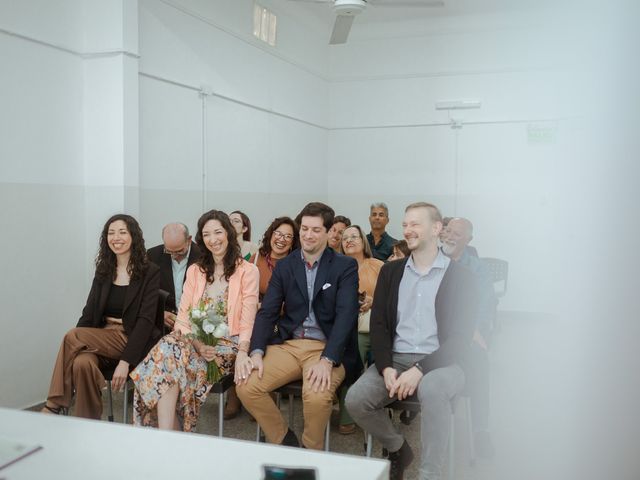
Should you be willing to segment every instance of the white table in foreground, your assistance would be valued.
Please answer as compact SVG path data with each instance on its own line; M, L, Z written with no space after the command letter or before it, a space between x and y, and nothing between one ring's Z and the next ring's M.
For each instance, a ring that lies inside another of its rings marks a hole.
M302 467L316 467L319 480L355 479L388 480L388 462L362 457L297 449L190 433L160 431L155 429L139 428L127 425L0 408L0 435L15 441L33 445L41 445L43 449L0 471L0 478L15 480L49 478L106 480L129 479L165 479L180 480L185 478L227 480L259 480L263 478L261 465L268 464Z

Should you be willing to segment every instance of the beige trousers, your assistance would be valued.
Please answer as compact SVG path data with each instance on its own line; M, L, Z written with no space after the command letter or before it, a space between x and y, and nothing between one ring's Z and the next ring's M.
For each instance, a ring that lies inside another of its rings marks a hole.
M110 361L118 361L127 343L127 337L121 325L108 325L103 328L95 328L81 327L72 329L65 335L59 350L54 367L49 392L47 399L49 404L59 407L70 407L74 390L76 395L75 408L76 416L95 419L100 419L102 414L102 405L101 390L106 382L98 367Z
M264 369L262 380L258 378L257 372L253 372L247 384L237 387L237 393L244 406L260 425L269 443L281 444L287 432L288 426L269 393L286 384L296 380L303 379L302 399L303 405L304 427L302 442L306 448L321 450L323 448L324 432L330 418L335 392L345 377L344 366L333 367L329 389L322 392L313 392L306 379L306 374L311 367L319 361L326 343L318 341L305 339L288 340L282 345L268 345L263 361Z

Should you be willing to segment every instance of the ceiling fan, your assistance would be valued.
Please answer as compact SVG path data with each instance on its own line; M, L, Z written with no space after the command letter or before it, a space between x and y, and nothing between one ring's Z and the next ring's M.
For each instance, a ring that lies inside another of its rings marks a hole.
M368 5L379 7L410 7L414 8L427 7L440 7L444 6L444 0L289 0L306 3L315 3L332 4L336 17L329 44L333 45L346 43L349 33L355 17L357 15L366 9Z

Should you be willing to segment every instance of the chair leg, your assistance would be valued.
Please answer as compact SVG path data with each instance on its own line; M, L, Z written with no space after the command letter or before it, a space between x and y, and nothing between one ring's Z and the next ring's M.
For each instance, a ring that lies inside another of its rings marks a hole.
M256 419L257 430L256 428L256 442L261 442L262 440L262 435L261 428L259 424ZM276 404L279 409L280 406L280 394L276 392Z
M218 429L218 435L219 437L223 437L224 420L224 392L221 392L219 395L218 418L219 422Z
M123 408L123 423L126 424L128 423L128 400L129 384L128 379L125 383L124 391Z
M109 408L108 421L110 422L114 422L113 408L112 395L111 381L109 379L107 382L107 386L108 400Z
M329 450L330 452L330 420L329 420L326 427L325 434L325 446L324 450L328 452Z
M373 438L371 433L365 432L365 438L366 436L365 445L365 451L366 457L370 457L372 456Z
M294 406L294 395L290 394L288 398L289 398L289 405L288 409L289 415L289 429L290 427L293 431L294 414L294 410L293 412Z
M470 466L474 466L476 461L475 450L475 445L473 431L473 425L471 413L471 398L466 396L466 409L467 427L469 446L469 456L470 454L469 462Z
M455 476L455 416L452 411L450 418L450 426L449 449L448 476L448 480L454 480Z

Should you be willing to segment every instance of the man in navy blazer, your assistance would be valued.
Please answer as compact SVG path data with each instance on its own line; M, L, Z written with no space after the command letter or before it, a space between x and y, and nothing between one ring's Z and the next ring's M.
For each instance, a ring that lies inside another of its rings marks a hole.
M253 327L249 358L240 366L237 393L246 409L256 418L270 443L299 446L298 438L289 428L269 394L281 386L299 379L303 380L304 428L302 443L305 448L322 449L325 429L330 417L335 392L345 378L352 383L362 369L357 348L358 287L357 262L352 258L337 254L327 247L328 232L333 223L334 211L325 204L314 202L304 207L296 219L299 226L301 247L277 263Z

